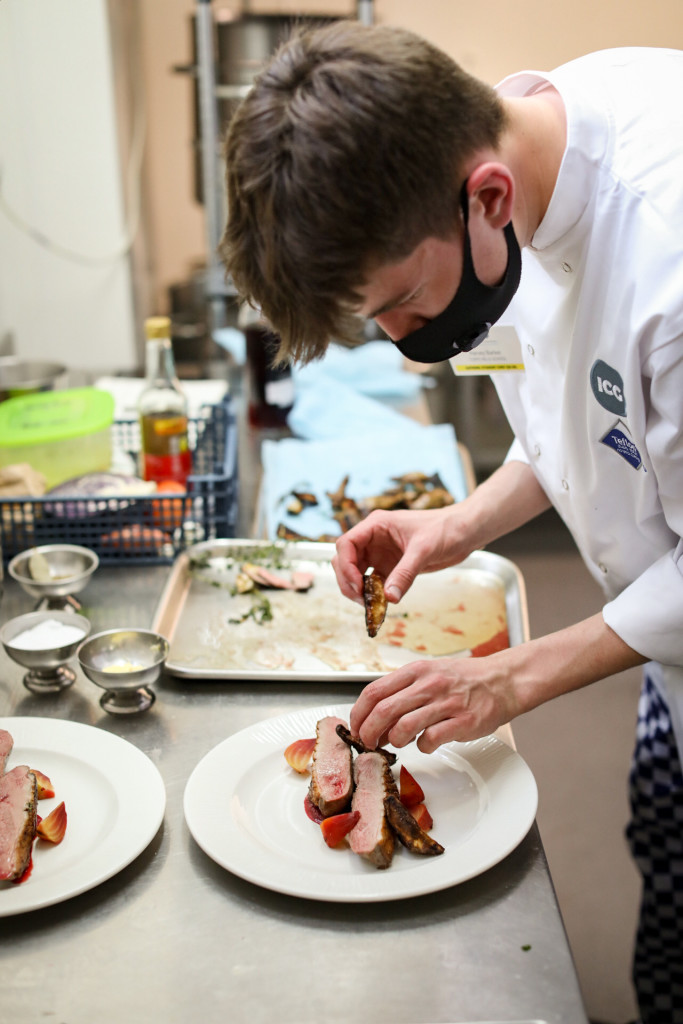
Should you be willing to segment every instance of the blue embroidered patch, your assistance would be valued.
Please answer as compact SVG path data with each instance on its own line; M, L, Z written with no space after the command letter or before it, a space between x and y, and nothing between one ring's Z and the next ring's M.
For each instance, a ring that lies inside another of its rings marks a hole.
M642 460L638 449L634 443L622 430L615 426L601 439L601 442L614 450L631 465L634 469L640 469L642 465Z

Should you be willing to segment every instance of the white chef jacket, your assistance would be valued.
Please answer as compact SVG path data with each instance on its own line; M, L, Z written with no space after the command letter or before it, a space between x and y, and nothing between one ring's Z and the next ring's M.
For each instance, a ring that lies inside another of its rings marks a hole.
M567 146L549 208L523 255L522 283L506 316L520 336L525 371L491 374L516 438L507 458L528 462L571 533L591 573L602 585L608 600L603 611L605 622L629 645L654 662L655 680L670 708L680 751L683 747L683 268L683 52L665 49L625 48L598 52L574 61L550 73L525 72L505 79L497 88L502 96L525 96L554 84L565 104L568 126Z

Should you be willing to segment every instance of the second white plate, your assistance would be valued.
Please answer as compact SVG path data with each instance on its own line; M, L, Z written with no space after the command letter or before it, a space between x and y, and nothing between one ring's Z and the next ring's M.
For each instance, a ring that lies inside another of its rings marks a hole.
M38 811L44 817L63 800L67 811L67 831L62 843L57 846L38 841L34 843L32 872L26 880L18 884L0 882L0 917L43 908L70 898L96 886L127 866L151 841L162 822L166 801L165 788L158 770L145 754L129 742L102 729L70 721L26 717L0 718L0 728L9 731L14 740L14 747L7 764L7 770L23 763L48 775L55 789L55 798L39 802Z
M445 853L436 857L419 857L399 847L389 870L377 870L344 846L330 850L324 843L320 829L305 814L304 803L309 777L298 775L287 764L282 753L292 740L314 736L317 720L327 715L336 715L348 721L351 705L335 705L304 710L260 722L226 739L207 754L194 769L185 788L184 803L185 819L196 842L216 863L239 876L262 887L300 897L335 902L373 902L406 898L440 890L478 875L507 856L523 839L535 819L538 797L535 780L528 766L516 752L494 736L467 743L450 743L431 755L422 754L414 744L398 752L399 760L419 780L435 824L431 833L445 848Z

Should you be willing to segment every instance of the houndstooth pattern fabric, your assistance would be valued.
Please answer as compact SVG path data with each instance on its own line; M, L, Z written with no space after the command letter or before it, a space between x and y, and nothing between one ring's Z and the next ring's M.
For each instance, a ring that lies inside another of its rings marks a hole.
M667 707L651 680L645 675L639 704L636 742L629 782L632 819L626 831L632 854L644 880L633 967L633 978L643 1024L683 1024L683 777L679 755Z

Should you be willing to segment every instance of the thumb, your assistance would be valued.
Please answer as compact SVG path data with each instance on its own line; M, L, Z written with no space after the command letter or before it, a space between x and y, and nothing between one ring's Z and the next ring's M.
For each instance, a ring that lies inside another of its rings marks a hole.
M385 582L384 588L387 599L393 603L398 603L408 590L414 581L417 574L417 569L408 558L404 556L395 567Z

